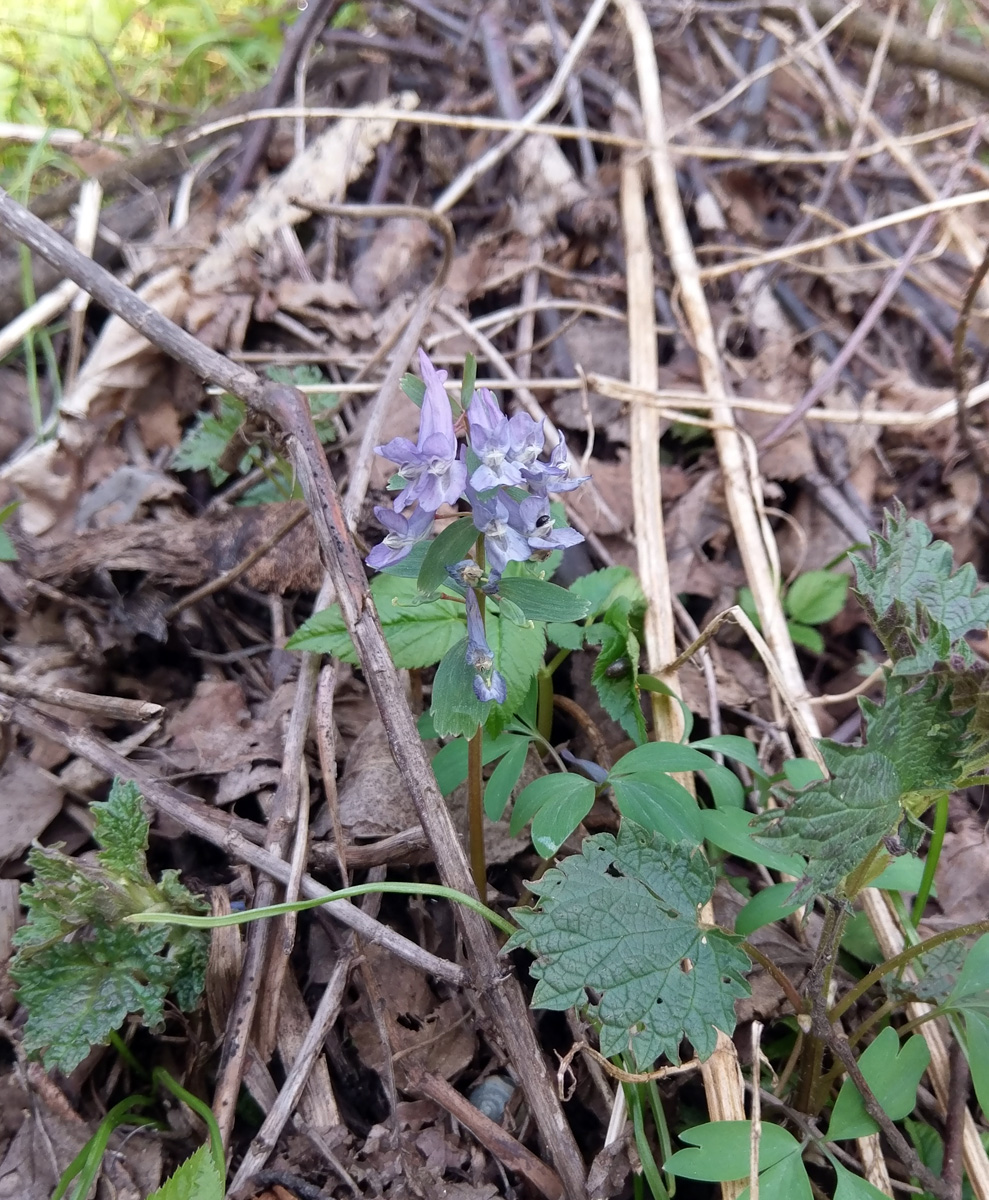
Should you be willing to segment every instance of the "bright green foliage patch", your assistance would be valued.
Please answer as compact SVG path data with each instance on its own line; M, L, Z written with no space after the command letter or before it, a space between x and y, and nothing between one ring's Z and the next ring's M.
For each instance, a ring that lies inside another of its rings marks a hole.
M531 972L538 981L532 1003L536 1007L561 1010L574 1006L585 1008L598 1027L603 1055L630 1054L637 1063L648 1067L663 1053L676 1063L682 1038L689 1038L700 1057L708 1057L715 1049L717 1028L730 1033L735 1023L734 1000L748 993L744 978L749 962L731 935L699 925L698 914L713 892L714 875L700 854L690 845L674 844L624 820L617 838L605 833L585 840L581 854L568 857L529 887L539 898L539 909L513 909L520 928L505 948L525 947L537 956ZM599 1003L588 1003L587 987L602 995Z
M161 1188L151 1195L147 1200L223 1200L225 1189L223 1180L219 1176L209 1146L205 1144L197 1149L192 1156L183 1162Z
M145 865L149 827L136 784L117 781L105 803L92 805L96 821L94 836L100 846L95 865L68 858L57 850L33 849L28 857L34 880L21 888L21 899L28 909L28 919L14 937L19 948L10 970L29 1015L24 1035L24 1050L44 1053L46 1065L71 1072L95 1044L104 1044L130 1012L140 1013L149 1026L161 1023L165 997L172 992L181 1008L192 1008L203 988L208 942L201 931L124 925L119 922L128 914L156 908L190 914L204 911L205 906L181 884L175 871L166 871L156 884Z

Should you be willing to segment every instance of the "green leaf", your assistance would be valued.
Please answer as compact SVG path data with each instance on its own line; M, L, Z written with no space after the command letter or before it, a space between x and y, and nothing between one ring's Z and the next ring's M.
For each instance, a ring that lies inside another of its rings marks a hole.
M838 1160L829 1155L829 1160L837 1175L837 1185L834 1194L834 1200L886 1200L886 1194L880 1191L865 1179L856 1175L843 1166Z
M965 1012L965 1040L974 1091L984 1117L989 1116L989 1016L968 1008Z
M547 639L559 648L574 651L580 650L584 644L585 627L567 622L552 622L547 625L546 630Z
M707 809L700 812L701 828L704 839L723 850L742 860L757 863L799 878L806 865L798 855L783 853L773 845L757 842L753 839L752 813L739 809Z
M776 847L785 853L798 853L808 858L805 880L797 885L793 898L805 901L816 892L829 892L872 851L884 835L893 832L899 823L901 787L898 771L887 756L864 747L848 747L824 741L820 746L832 779L811 785L797 796L788 809L766 811L752 819L756 843Z
M577 797L576 806L590 794L590 802L582 815L586 815L593 803L595 788L592 782L576 772L561 772L538 777L525 787L516 800L510 820L510 833L516 837L546 805L566 806L573 797Z
M437 735L441 737L452 736L472 737L485 719L491 707L491 701L482 702L477 699L473 689L474 671L466 662L467 637L464 637L450 648L439 663L433 683L431 713Z
M399 386L402 391L416 406L421 408L424 400L426 387L424 381L410 373L405 373L401 378Z
M472 398L475 388L477 365L475 356L471 353L466 354L461 389L461 409L466 410Z
M607 610L604 622L601 626L601 648L592 670L592 680L601 703L607 713L640 745L646 740L646 726L640 703L640 688L637 674L640 646L629 622L629 600L620 596ZM622 661L628 663L628 669L616 677L608 669Z
M593 784L585 780L587 787L574 788L569 794L544 804L531 820L530 836L534 849L544 860L553 857L563 843L576 829L593 806L595 795Z
M788 615L804 625L818 625L831 620L841 612L845 605L849 582L847 575L825 570L814 570L800 575L788 588L785 598L785 608Z
M743 937L748 937L756 930L784 918L797 910L801 906L792 900L793 886L789 883L780 883L762 889L743 906L735 920L734 932Z
M978 1008L989 1009L989 933L980 937L972 947L967 951L960 974L950 993L944 1002L944 1007L959 1010Z
M704 773L718 806L727 808L740 807L744 799L743 789L739 780L731 771L714 762L711 758L694 747L668 742L651 742L629 751L613 768L611 775L654 779L657 773L698 771Z
M464 739L458 738L449 742L434 754L431 764L441 793L445 797L466 781L468 772L468 744ZM485 765L501 757L517 744L518 738L510 734L503 734L497 737L484 737L482 748L482 761ZM424 720L420 717L420 735L426 740L436 738L430 714L426 713L423 717L428 719L428 729L423 731Z
M423 561L431 543L424 541L414 544L408 554L397 562L381 568L380 573L405 578L417 579Z
M822 636L816 629L792 620L788 620L787 625L791 638L794 643L803 647L812 653L819 654L823 653L824 647L824 641Z
M787 780L794 789L800 790L813 783L823 780L825 776L819 765L815 761L804 758L795 758L784 761L783 766L783 772Z
M599 1031L601 1051L607 1056L629 1052L641 1069L664 1054L677 1063L681 1039L688 1037L699 1057L707 1058L716 1047L716 1028L730 1033L735 1026L734 1000L749 991L743 979L750 965L731 935L698 924L698 913L713 893L714 875L702 857L692 846L675 844L623 820L617 838L603 833L584 840L581 854L568 857L529 886L538 899L539 908L512 910L520 928L504 949L525 947L536 956L531 971L537 982L532 1007L561 1010L581 1004ZM587 989L600 997L588 1004Z
M883 1029L861 1056L858 1065L880 1105L892 1120L897 1121L907 1116L915 1108L917 1087L930 1061L930 1052L924 1037L913 1035L901 1046L895 1030L888 1027ZM843 1140L865 1136L878 1131L878 1126L866 1111L861 1095L851 1079L846 1077L834 1106L827 1134L828 1140Z
M953 572L951 547L943 541L932 541L932 533L922 522L906 518L906 510L899 504L894 513L887 513L883 534L872 534L873 564L861 555L852 555L856 573L858 595L870 616L887 652L895 660L908 654L911 648L906 633L917 633L918 608L944 628L948 643L955 644L971 631L985 627L989 619L989 589L980 589L974 568L969 563Z
M43 1051L47 1069L56 1067L69 1075L95 1045L107 1044L111 1032L117 1030L129 1013L140 1013L149 1027L161 1023L164 1002L173 974L171 966L160 954L169 936L166 926L103 928L92 929L86 941L59 941L10 971L18 986L18 997L29 1013L22 1044L29 1054Z
M219 1177L209 1145L202 1145L181 1164L163 1186L151 1195L147 1200L223 1200L225 1190L224 1181Z
M4 529L0 528L0 561L16 561L19 556L10 536ZM4 524L18 507L21 502L15 500L0 508L0 527Z
M453 521L429 543L417 580L417 590L425 595L430 595L437 591L448 577L447 567L463 560L478 538L478 531L471 517L463 517Z
M614 566L595 571L576 579L570 589L571 593L588 601L590 605L590 614L595 616L605 613L619 598L628 601L631 610L644 610L647 602L637 575L628 567Z
M590 610L590 602L584 598L555 584L537 579L521 577L503 577L499 584L499 594L517 604L529 621L574 622L587 616Z
M652 779L635 776L609 776L614 802L623 816L648 830L653 831L672 841L688 843L693 846L699 846L703 838L700 813L696 800L687 789L667 775L660 774Z
M484 811L489 820L496 821L500 820L513 790L517 784L524 768L530 744L529 739L513 737L511 749L504 755L486 783L484 790Z
M414 580L379 573L372 582L370 588L395 665L400 668L422 668L439 662L453 644L465 637L465 606L452 600L421 601ZM334 605L312 616L287 642L287 648L329 654L351 663L357 663L357 658L338 605Z
M759 1175L759 1192L760 1200L813 1200L813 1193L806 1170L799 1152L793 1152ZM750 1188L746 1187L739 1195L738 1200L749 1200ZM764 1133L767 1127L763 1126Z
M912 854L904 854L894 859L887 865L879 876L871 882L870 886L883 890L917 893L924 871L924 861Z
M149 822L144 812L141 794L134 781L122 782L119 778L114 780L107 801L90 805L94 816L94 839L100 844L99 861L109 874L120 879L141 883L149 880L146 865L146 855L148 847Z
M96 840L102 844L93 862L72 860L54 849L33 849L28 858L34 880L20 889L29 917L14 937L19 948L10 969L28 1016L23 1043L29 1052L43 1051L47 1065L71 1072L95 1044L105 1044L130 1011L142 1013L147 1024L159 1023L166 995L171 991L183 1009L193 1008L203 988L209 937L204 931L153 926L145 928L121 924L122 917L151 908L192 914L204 912L205 905L182 885L175 871L167 871L156 885L145 867L148 827L140 793L134 784L115 780L107 802L94 805Z
M220 469L217 464L230 442L243 424L246 416L246 407L242 401L228 394L219 396L219 411L217 415L200 414L193 428L185 434L172 460L172 469L176 471L208 470L215 487L229 477L227 472Z
M663 1164L664 1169L680 1177L713 1182L719 1182L748 1178L750 1171L751 1122L746 1120L713 1122L693 1127L679 1134L680 1140L695 1148L677 1151ZM800 1153L800 1143L782 1127L766 1123L762 1125L759 1147L759 1172L763 1172L785 1159Z
M756 775L765 778L766 772L759 760L756 747L746 738L735 735L719 735L690 742L691 748L711 753L719 752L740 762Z

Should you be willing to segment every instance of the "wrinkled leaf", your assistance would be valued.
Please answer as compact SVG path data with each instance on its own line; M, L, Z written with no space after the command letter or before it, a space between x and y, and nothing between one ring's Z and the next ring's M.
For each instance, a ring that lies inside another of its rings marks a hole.
M163 1186L151 1195L147 1200L223 1200L225 1190L224 1181L219 1177L209 1145L203 1145L181 1164Z
M505 948L526 947L536 956L531 971L537 981L532 1006L557 1010L581 1005L599 1028L601 1051L608 1056L630 1052L641 1068L665 1054L676 1063L682 1038L688 1037L699 1057L707 1058L716 1047L716 1029L730 1033L735 1026L734 999L748 993L744 978L750 964L731 935L698 925L699 910L712 894L715 877L694 847L672 843L626 820L622 822L617 839L605 833L584 840L581 854L568 857L529 887L538 897L538 908L512 910L520 926ZM587 988L600 995L599 1003L587 1003Z

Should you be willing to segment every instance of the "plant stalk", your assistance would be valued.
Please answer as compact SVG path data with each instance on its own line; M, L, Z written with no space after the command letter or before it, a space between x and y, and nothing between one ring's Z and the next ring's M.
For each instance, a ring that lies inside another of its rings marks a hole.
M468 742L468 833L471 868L476 888L483 902L487 895L486 858L484 839L483 776L483 727L479 726Z

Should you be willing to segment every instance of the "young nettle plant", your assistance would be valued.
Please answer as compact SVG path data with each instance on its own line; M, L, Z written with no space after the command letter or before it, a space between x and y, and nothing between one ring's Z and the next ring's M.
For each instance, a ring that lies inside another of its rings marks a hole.
M531 741L548 742L553 710L552 675L569 653L588 643L601 646L594 678L605 707L641 743L646 730L639 702L638 635L645 600L631 571L599 571L566 590L549 581L565 549L584 540L549 496L578 488L585 480L573 475L564 439L544 458L544 424L523 411L508 418L489 389L474 389L475 363L468 357L458 404L446 395L446 371L437 370L423 351L419 355L421 380L406 375L402 388L422 409L417 441L396 437L376 450L397 465L394 502L373 510L387 535L367 556L368 565L379 572L371 588L396 665L410 669L436 666L430 711L421 727L424 735L460 739L438 764L468 783L472 866L479 889L484 894L483 812L497 819L520 776ZM356 661L338 606L314 615L289 642L289 647L325 652ZM482 775L484 764L500 759L485 796ZM559 648L549 663L545 661L547 640ZM447 513L442 529L436 534L440 509Z

